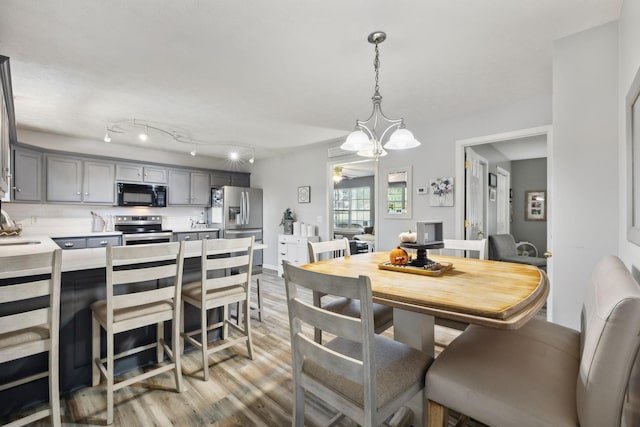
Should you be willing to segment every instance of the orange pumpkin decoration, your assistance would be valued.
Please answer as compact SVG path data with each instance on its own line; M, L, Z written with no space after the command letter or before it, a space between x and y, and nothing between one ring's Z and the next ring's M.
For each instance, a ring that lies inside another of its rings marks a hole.
M406 251L399 246L397 248L393 249L390 253L390 260L391 264L396 265L405 265L409 262L409 257Z

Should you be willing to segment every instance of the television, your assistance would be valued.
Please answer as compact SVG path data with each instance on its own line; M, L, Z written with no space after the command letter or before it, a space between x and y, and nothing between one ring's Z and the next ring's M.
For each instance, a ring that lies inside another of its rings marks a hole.
M17 136L15 122L15 118L9 61L8 57L0 55L0 198L8 191L9 185L10 157L10 146L17 142Z

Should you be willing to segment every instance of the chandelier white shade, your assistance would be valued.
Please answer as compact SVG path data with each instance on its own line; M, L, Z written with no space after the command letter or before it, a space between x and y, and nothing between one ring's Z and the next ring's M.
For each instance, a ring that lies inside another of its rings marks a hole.
M397 150L414 148L420 145L420 142L416 140L412 132L404 128L399 128L392 133L390 137L388 142L384 146L384 148L393 150Z
M391 119L384 115L381 108L382 97L379 92L379 66L380 66L378 45L386 39L386 34L382 31L369 34L368 41L375 45L375 58L374 62L375 78L374 94L372 98L373 108L371 115L365 121L357 120L354 131L349 134L340 148L349 151L356 151L358 155L377 159L388 154L384 149L399 150L413 148L420 145L411 132L405 128L403 119ZM383 143L386 139L387 141L383 149Z

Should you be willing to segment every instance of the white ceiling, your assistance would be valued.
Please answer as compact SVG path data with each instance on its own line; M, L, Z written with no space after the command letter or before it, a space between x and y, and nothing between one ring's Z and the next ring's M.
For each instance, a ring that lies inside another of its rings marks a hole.
M552 40L617 19L622 0L361 0L357 1L251 0L181 1L171 0L0 0L0 53L10 57L18 128L78 136L101 144L107 124L135 119L188 135L196 144L180 144L165 135L150 133L155 148L222 156L232 146L254 148L258 158L302 145L342 138L350 131L357 118L365 119L370 112L373 89L373 47L365 40L372 30L386 31L388 38L380 47L381 59L380 85L385 112L394 117L404 117L407 123L432 122L551 92ZM133 134L113 134L112 144L140 144Z

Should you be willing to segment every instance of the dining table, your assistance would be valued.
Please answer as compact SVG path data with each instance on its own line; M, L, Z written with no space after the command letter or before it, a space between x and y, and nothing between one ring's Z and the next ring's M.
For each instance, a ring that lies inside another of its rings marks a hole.
M430 254L428 259L451 268L437 272L419 271L417 267L389 266L389 252L372 252L323 260L303 265L305 269L328 274L355 277L362 275L370 277L374 302L394 307L394 338L434 356L434 318L441 318L464 323L507 329L517 329L534 317L545 304L549 291L549 282L545 272L531 265Z

